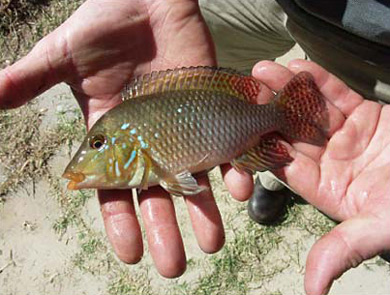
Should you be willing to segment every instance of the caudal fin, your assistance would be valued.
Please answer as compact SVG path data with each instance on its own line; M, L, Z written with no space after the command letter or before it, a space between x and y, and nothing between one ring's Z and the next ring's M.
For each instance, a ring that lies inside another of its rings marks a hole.
M325 99L315 83L314 78L309 72L300 72L291 79L288 83L277 95L274 102L277 108L281 113L283 120L281 129L279 130L282 134L294 139L316 145L323 145L326 141L326 136L329 125L329 118L327 109Z

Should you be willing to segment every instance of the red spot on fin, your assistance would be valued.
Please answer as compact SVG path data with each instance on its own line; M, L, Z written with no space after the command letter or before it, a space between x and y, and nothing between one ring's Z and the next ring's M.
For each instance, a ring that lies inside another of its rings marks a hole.
M325 99L315 83L314 78L309 72L300 72L291 79L287 84L277 95L274 102L277 108L281 113L281 119L284 119L281 129L279 130L282 134L294 139L305 142L317 145L323 145L326 141L326 136L329 126L329 119Z

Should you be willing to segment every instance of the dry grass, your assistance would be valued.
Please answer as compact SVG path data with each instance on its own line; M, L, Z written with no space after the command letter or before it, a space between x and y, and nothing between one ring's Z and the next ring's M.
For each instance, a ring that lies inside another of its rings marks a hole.
M21 0L0 0L0 18L2 21L0 24L0 30L6 34L10 34L14 30L19 28L23 25L27 24L28 25L30 21L34 20L39 14L42 10L42 6L47 6L49 0L35 0L31 1Z
M35 43L58 26L72 14L84 0L60 0L0 0L0 68L4 67L14 62L29 51Z
M47 153L50 153L50 149L42 150L41 139L41 135L38 127L40 123L42 114L32 108L27 106L11 111L0 111L0 132L2 135L2 143L0 146L0 159L2 167L6 176L6 180L0 184L0 196L6 194L11 188L20 183L25 179L30 179L35 175L41 175Z
M278 226L261 226L251 221L247 215L245 205L241 206L241 210L235 214L229 215L225 223L229 239L221 252L209 258L206 264L208 271L194 283L186 286L184 294L212 295L233 294L246 294L255 290L258 295L281 294L277 286L267 287L267 283L271 282L281 273L293 270L303 271L304 262L300 257L305 239L311 235L320 236L329 231L335 224L311 206L299 205L295 204L289 208L287 218ZM229 237L229 232L234 233L233 237ZM310 234L305 230L308 226L310 230Z
M65 143L83 134L84 128L80 114L72 119L67 118L60 116L58 126L50 130L40 130L39 126L44 114L44 110L37 110L32 102L30 104L14 110L0 111L0 133L2 136L2 141L0 147L0 157L1 167L5 176L5 181L0 183L0 198L17 187L18 185L27 181L36 180L47 172L49 159L58 151L60 145Z
M73 137L72 130L69 130L69 121L58 127L62 130L55 130L41 131L39 127L43 113L33 107L33 103L15 110L0 111L0 133L2 137L0 148L0 172L5 175L0 183L0 199L8 192L13 189L19 184L27 181L36 179L47 172L47 163L50 158L64 141ZM28 52L36 42L63 22L84 1L80 0L73 1L65 0L0 0L0 68L10 64Z

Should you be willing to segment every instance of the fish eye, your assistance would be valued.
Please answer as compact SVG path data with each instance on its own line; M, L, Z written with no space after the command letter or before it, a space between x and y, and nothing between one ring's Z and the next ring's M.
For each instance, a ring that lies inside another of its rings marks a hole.
M95 149L99 149L105 144L106 140L105 136L101 134L97 134L90 138L89 143L91 148Z

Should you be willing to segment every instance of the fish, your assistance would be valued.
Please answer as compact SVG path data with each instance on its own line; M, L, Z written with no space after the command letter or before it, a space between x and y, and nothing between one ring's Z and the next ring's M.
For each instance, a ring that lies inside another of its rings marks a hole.
M102 189L127 189L134 188L145 190L152 186L160 185L172 195L196 195L206 189L197 183L194 175L203 171L208 171L221 164L230 163L237 171L250 173L281 168L293 161L284 142L300 141L319 146L326 144L329 121L326 101L309 72L299 72L275 96L269 104L256 104L256 99L264 86L253 77L231 69L199 66L153 72L134 79L123 88L122 95L122 102L104 114L90 129L80 147L66 168L63 177L69 180L68 189L73 190L89 188Z

